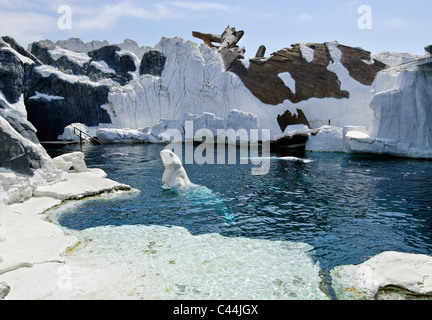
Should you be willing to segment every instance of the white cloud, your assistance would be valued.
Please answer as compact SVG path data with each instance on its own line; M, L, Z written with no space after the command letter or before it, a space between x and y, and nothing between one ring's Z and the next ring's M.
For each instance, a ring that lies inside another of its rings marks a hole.
M10 35L23 45L38 40L66 35L83 36L86 32L111 30L117 27L121 19L136 18L136 19L153 20L184 18L184 13L180 12L168 4L164 5L160 2L156 1L151 3L142 1L128 0L91 1L85 0L37 0L33 1L21 0L0 0L0 35ZM59 6L66 3L71 8L72 18L72 29L66 33L58 28L58 22L61 15L58 11Z
M0 8L5 9L17 9L23 6L24 4L23 0L9 1L11 0L0 0Z
M313 17L311 15L307 14L300 14L298 17L297 15L296 22L308 22L313 20Z
M2 35L7 35L12 37L21 44L25 46L25 45L38 39L45 39L44 35L57 28L57 18L44 14L32 12L19 12L0 10L0 28Z
M170 4L177 7L189 9L194 11L198 11L209 10L209 9L214 10L220 10L225 11L229 10L229 6L217 3L194 2L176 1L172 1L174 2L170 2Z
M220 3L212 2L213 3L207 2L203 2L181 1L173 1L169 3L176 7L187 9L195 11L209 11L207 10L214 11L219 11L234 12L239 10L240 8L237 6L232 6Z
M389 29L396 30L404 29L410 26L410 23L407 21L403 19L395 18L396 19L391 19L386 21L383 23L385 27Z
M154 4L148 8L136 5L130 1L124 1L114 4L108 4L99 8L91 7L72 6L74 17L74 28L80 31L99 30L108 30L116 26L118 20L124 18L135 18L149 20L155 20L177 18L182 16L174 12L169 8L161 4Z

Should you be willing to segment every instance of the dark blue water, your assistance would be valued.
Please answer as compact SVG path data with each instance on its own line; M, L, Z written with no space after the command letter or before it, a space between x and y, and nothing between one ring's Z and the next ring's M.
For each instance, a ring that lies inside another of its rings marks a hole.
M306 242L314 247L315 256L324 270L329 270L337 265L358 264L379 253L390 250L413 253L432 254L432 161L426 161L364 155L354 155L330 153L308 153L304 156L315 161L306 164L288 161L272 161L269 174L262 176L251 176L251 169L254 165L184 165L191 182L205 186L213 191L214 197L195 198L161 188L161 178L164 170L159 154L163 147L158 145L83 146L88 167L97 167L106 171L109 178L132 186L142 191L137 195L108 200L91 200L63 214L59 222L65 227L80 230L98 226L132 224L174 226L186 227L192 234L219 233L225 236ZM75 151L74 146L59 150L49 150L52 155ZM235 219L235 224L227 218L227 214Z

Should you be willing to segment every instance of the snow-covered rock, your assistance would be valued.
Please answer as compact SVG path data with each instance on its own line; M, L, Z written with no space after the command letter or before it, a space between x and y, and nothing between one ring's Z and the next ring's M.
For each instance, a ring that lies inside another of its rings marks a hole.
M80 66L81 67L83 67L85 63L87 63L92 59L85 53L79 53L65 49L60 48L56 48L54 49L48 51L48 52L55 61L58 61L60 58L65 57L71 61L72 62Z
M110 68L106 62L102 60L98 61L92 61L90 65L103 72L104 73L110 74L114 74L117 72L111 68Z
M25 90L24 84L30 75L32 70L36 64L35 61L35 57L28 53L11 38L5 36L0 38L0 91L7 101L12 104L17 103L22 97Z
M74 236L69 235L65 235L63 230L56 225L40 218L46 207L46 203L49 199L44 198L45 204L37 203L30 201L12 206L4 206L0 204L0 220L1 218L0 233L5 240L0 242L0 250L2 258L0 262L0 275L12 291L16 282L4 278L12 275L15 271L23 268L27 269L39 264L50 263L61 264L64 260L64 254L67 249L74 246L78 241ZM35 274L33 279L37 279L40 274ZM52 207L59 202L51 202Z
M36 188L35 183L30 178L22 176L16 173L11 170L6 170L2 168L0 172L0 204L8 204L20 202L31 197L35 188Z
M343 134L344 139L343 141L345 152L352 153L359 153L382 154L392 154L397 155L397 141L395 140L372 137L367 133L365 127L349 128L348 132L345 127Z
M94 50L99 49L104 46L108 45L110 44L106 41L98 41L94 40L90 42L86 43L84 43L81 39L77 38L70 38L67 40L60 40L56 42L56 45L60 47L61 48L65 49L79 53L86 53ZM29 44L29 51L31 51L31 44L30 46Z
M380 289L390 286L400 287L416 294L427 295L432 295L432 257L424 255L420 255L396 252L389 252L382 253L359 265L348 265L335 267L331 272L333 287L338 298L343 300L362 299L373 299Z
M228 111L236 108L230 106L244 105L251 97L250 93L241 85L241 81L232 73L224 72L224 66L221 56L214 50L205 45L200 45L178 38L169 39L164 38L155 46L166 58L165 67L161 76L143 75L123 87L112 88L109 95L109 104L104 106L110 115L113 123L118 128L128 128L137 129L151 126L160 119L175 120L182 120L184 113L196 114L201 115L204 111L226 120ZM250 112L256 114L251 109Z
M49 95L47 94L40 93L36 91L34 96L32 96L28 99L35 100L44 100L48 101L57 100L64 100L65 98L65 97Z
M106 175L103 170L95 168L85 171L68 173L65 179L65 175L63 175L64 180L52 185L39 186L34 192L34 196L39 197L48 197L61 200L77 200L101 194L101 193L121 190L130 191L131 187L106 178Z
M21 61L21 63L30 65L34 65L35 63L35 61L28 57L20 53L9 43L0 38L0 45L3 51L4 50L9 51Z
M63 155L59 156L53 159L54 164L55 164L58 169L64 172L71 172L69 171L78 172L83 172L88 171L88 169L85 162L85 157L84 153L80 152L72 152L74 153L70 153Z
M432 74L431 61L424 59L416 60L392 67L379 72L374 83L375 94L371 100L370 107L373 117L370 126L344 126L342 134L343 148L344 152L355 153L385 154L389 155L416 158L432 158L432 94L430 90L432 83ZM315 136L310 136L307 146L308 150L326 150L325 143L316 139L323 136L324 132L320 132Z
M13 104L8 102L0 92L0 104L2 107L0 110L0 144L2 151L0 154L0 204L9 204L23 201L32 196L34 190L39 186L57 182L61 178L61 173L55 166L51 158L40 144L36 136L36 130L33 126L26 118L20 101Z

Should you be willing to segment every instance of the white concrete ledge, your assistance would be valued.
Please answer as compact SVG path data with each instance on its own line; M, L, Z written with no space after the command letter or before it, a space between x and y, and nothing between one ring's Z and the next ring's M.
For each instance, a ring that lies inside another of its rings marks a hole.
M62 181L48 186L39 186L34 192L34 196L24 202L10 205L0 205L0 299L21 299L50 298L54 286L58 287L61 279L58 272L64 264L67 251L77 245L78 239L71 235L66 234L61 227L51 222L47 221L45 211L60 205L66 200L74 200L97 195L107 192L120 191L139 192L129 186L106 178L105 171L98 169L88 169L82 162L81 155L77 154L74 156L66 155L66 161L57 161L62 168L63 172ZM69 172L70 166L74 166L74 170ZM77 158L80 162L78 166L76 162Z

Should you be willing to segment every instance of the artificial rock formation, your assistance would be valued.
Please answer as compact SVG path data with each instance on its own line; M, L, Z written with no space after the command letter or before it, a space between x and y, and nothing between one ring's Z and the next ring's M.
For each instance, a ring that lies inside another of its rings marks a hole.
M343 45L338 45L338 49L342 51L342 57L341 62L345 68L349 71L350 76L359 82L365 85L371 85L375 79L378 72L385 69L386 65L381 62L371 58L371 53L360 48L355 48Z
M30 122L35 126L40 140L55 140L70 123L81 123L91 127L104 123L111 123L115 126L134 128L146 128L161 119L180 121L184 113L200 114L210 112L226 121L227 113L233 109L255 114L264 128L270 128L276 136L281 129L292 122L285 122L283 114L288 110L301 109L312 128L327 124L330 117L333 125L340 125L346 115L352 114L354 108L363 115L354 125L367 125L368 116L364 111L371 99L369 86L376 74L384 65L371 59L370 52L333 43L315 44L295 44L289 49L280 50L265 58L265 46L261 46L254 59L244 59L242 49L237 46L244 33L228 26L221 35L192 33L203 40L208 46L197 44L177 38L163 39L154 48L140 47L132 40L116 45L95 41L86 44L78 39L54 42L47 40L32 43L29 47L30 52L19 48L22 57L31 61L31 65L21 64L16 57L4 51L2 60L15 67L0 68L0 72L14 81L7 80L9 87L0 82L3 94L15 102L22 94ZM325 107L327 115L317 116L315 109L320 101L327 98L336 99L342 102L332 103L331 109ZM338 70L349 71L349 81L357 81L346 88L344 74L338 74ZM363 101L359 102L356 95L357 87L365 92ZM307 105L291 106L306 101ZM266 107L277 106L273 112ZM356 103L350 102L351 97Z
M334 61L329 51L327 44L295 44L290 48L286 48L273 53L270 58L265 59L265 46L260 46L254 59L250 59L248 68L240 61L242 55L233 50L228 52L223 49L233 48L243 35L243 31L236 32L229 26L221 37L213 34L205 34L193 32L194 36L203 40L210 47L214 46L211 42L218 42L222 43L218 50L222 53L226 69L235 73L241 78L247 88L259 99L266 104L277 105L288 99L295 104L313 97L320 98L330 97L340 99L349 97L349 93L340 88L340 82L336 74L328 68ZM349 71L349 75L354 79L365 85L371 85L377 73L386 67L384 63L371 59L371 53L360 48L354 48L342 45L336 46L341 52L341 63ZM296 82L291 88L287 86L281 74L287 74L291 82Z
M193 31L192 34L195 37L203 40L205 44L206 44L210 47L217 47L221 51L224 49L228 49L237 47L237 43L240 41L244 34L243 30L238 31L233 27L228 26L220 36L219 35L204 33ZM213 42L220 43L220 46L213 45Z
M10 114L2 116L31 139L56 140L70 123L80 123L89 127L105 127L137 129L140 142L161 119L177 124L183 120L186 113L197 119L207 113L211 114L225 125L231 121L231 109L255 115L260 129L271 129L271 141L284 137L285 128L293 124L304 124L310 128L318 128L329 124L341 128L347 125L363 126L386 139L386 147L389 141L398 141L396 129L390 132L392 116L381 117L389 109L384 102L388 95L399 101L397 92L385 92L392 88L380 88L395 71L382 71L389 66L413 60L411 56L386 53L372 57L368 51L342 45L336 42L295 44L265 57L265 46L260 46L255 58L245 59L238 43L244 33L228 27L221 35L198 34L206 43L200 44L178 38L164 38L153 48L139 46L130 40L118 45L95 41L86 44L76 38L54 43L48 40L32 43L27 52L11 38L3 36L0 45L0 90L8 104L20 104L21 113L29 122L14 121ZM429 69L425 60L423 67L416 71L413 83L404 88L404 97L414 85L419 94L413 103L426 112L427 88ZM405 70L397 77L403 79L412 74ZM394 154L411 146L406 147L399 145ZM415 137L418 148L422 147L420 138ZM420 116L418 128L424 127ZM426 75L425 81L421 80L421 75Z
M154 49L147 51L143 56L142 61L141 59L140 70L139 68L140 75L147 74L155 76L161 76L164 68L165 67L166 57L159 50L155 50Z
M32 66L36 62L31 59L24 56L25 55L18 56L19 52L15 50L19 45L12 39L8 37L2 37L0 40L0 90L9 103L15 103L19 101L24 88L24 84L30 76ZM20 47L22 53L23 48ZM23 62L27 60L27 64Z
M72 82L67 79L61 77L50 69L36 69L27 92L26 105L28 118L38 130L37 134L41 141L55 141L67 125L77 122L83 123L89 126L96 126L102 123L109 123L110 119L105 111L101 107L107 100L109 86L96 83L89 81L81 81Z
M30 76L35 65L41 63L26 51L10 37L1 37L0 42L0 149L2 150L0 154L0 167L7 169L25 176L34 176L36 171L50 167L48 156L40 145L36 133L36 129L27 119L27 114L24 102L23 95ZM6 195L0 196L0 202L6 202L15 197L12 193L16 190L8 187L4 190ZM12 175L0 177L0 181L6 185L10 183L18 185L18 181ZM27 193L26 188L22 187L16 193L22 192Z
M256 54L255 57L256 58L263 58L265 57L266 47L263 45L261 45L258 49Z
M340 81L335 73L329 70L329 67L334 61L329 51L327 44L295 44L290 48L285 48L274 53L267 59L260 58L250 59L250 64L247 69L239 59L231 63L227 70L232 71L240 77L248 89L259 99L266 104L277 105L287 100L296 103L313 98L335 98L340 99L349 98L349 92L342 90ZM370 63L370 52L361 49L338 45L337 47L342 53L341 62L349 71L351 77L366 85L371 85L377 73L385 67L383 63L376 61ZM293 85L289 88L281 75L287 73Z
M283 114L278 116L277 119L280 127L283 132L284 132L287 127L291 125L302 124L306 125L308 128L312 128L311 127L304 113L301 109L297 109L297 115L293 114L288 110Z

